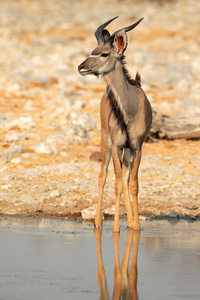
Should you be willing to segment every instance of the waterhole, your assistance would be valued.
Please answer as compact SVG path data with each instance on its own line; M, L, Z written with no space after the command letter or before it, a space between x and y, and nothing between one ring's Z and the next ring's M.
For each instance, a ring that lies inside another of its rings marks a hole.
M30 218L10 218L0 217L0 300L34 299L55 300L123 299L143 300L150 299L154 300L169 299L200 299L200 221L190 222L185 221L171 222L167 220L147 221L142 223L142 230L140 234L127 229L125 220L120 220L120 234L112 234L112 221L104 221L102 231L94 231L91 223L72 222L63 220L38 219Z

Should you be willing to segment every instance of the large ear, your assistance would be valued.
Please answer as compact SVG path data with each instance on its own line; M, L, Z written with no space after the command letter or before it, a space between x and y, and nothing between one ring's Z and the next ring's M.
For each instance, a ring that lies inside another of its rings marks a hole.
M118 55L123 55L123 54L126 49L128 41L127 35L124 30L123 30L116 34L116 36L114 38L113 44L114 48Z

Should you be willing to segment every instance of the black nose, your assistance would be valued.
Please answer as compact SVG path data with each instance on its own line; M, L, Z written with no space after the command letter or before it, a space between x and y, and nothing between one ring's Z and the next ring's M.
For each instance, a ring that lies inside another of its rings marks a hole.
M83 68L84 68L84 64L82 62L78 67L78 72L80 73Z

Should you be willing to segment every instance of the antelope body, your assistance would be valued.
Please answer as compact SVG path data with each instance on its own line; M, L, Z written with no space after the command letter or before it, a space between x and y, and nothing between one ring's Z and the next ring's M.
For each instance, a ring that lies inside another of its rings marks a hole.
M128 226L136 230L140 230L140 225L138 211L138 173L141 157L142 145L146 138L149 132L152 120L152 112L150 104L145 94L141 88L140 80L140 76L137 72L135 79L131 78L125 66L125 61L124 52L127 46L127 36L126 32L137 26L141 21L141 19L132 25L117 31L111 35L105 28L114 18L98 27L95 33L98 43L98 45L91 54L78 68L81 75L85 75L92 74L97 76L101 75L106 83L106 91L102 98L100 107L101 123L101 155L102 161L99 176L99 195L96 215L95 220L95 228L101 227L102 219L102 214L101 210L103 193L104 186L106 182L108 167L111 156L113 160L115 175L115 213L113 229L114 232L119 232L119 206L122 192L125 200L127 211ZM133 214L130 196L130 191L133 199L134 218Z

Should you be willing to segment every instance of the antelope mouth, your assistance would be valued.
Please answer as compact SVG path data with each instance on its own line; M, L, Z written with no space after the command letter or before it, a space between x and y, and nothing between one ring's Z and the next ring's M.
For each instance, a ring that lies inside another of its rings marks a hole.
M79 73L83 76L87 75L92 74L92 70L90 68L89 70L85 69L79 69Z

